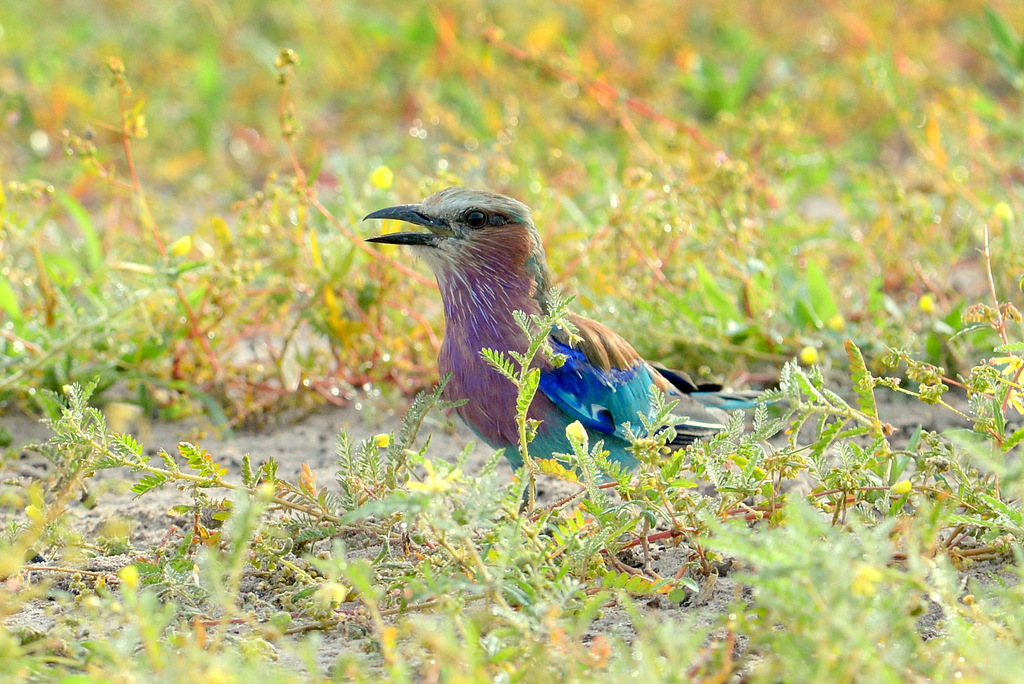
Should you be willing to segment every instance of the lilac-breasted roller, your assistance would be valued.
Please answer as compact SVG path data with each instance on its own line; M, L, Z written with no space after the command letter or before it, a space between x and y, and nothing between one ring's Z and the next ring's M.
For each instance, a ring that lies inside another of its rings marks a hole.
M416 204L393 206L373 212L364 219L393 219L425 227L427 232L390 233L369 238L370 242L406 245L432 269L443 300L446 328L438 360L440 375L452 374L444 391L447 400L467 400L457 410L461 418L490 446L502 449L513 468L521 467L516 420L516 388L481 356L481 349L526 352L529 340L512 315L516 311L538 315L547 313L550 276L542 243L527 206L509 197L473 189L447 188ZM541 422L530 452L540 457L572 451L564 429L577 420L588 430L591 445L602 439L611 459L635 467L623 427L627 421L635 432L642 430L641 416L650 413L652 386L680 402L675 411L688 417L678 423L673 444L680 446L723 429L724 409L752 407L752 394L703 391L684 374L646 363L626 340L601 323L570 313L567 318L577 329L578 340L572 341L565 330L554 329L548 341L554 351L568 358L564 364L555 368L540 354L533 362L541 371L539 388L527 415Z

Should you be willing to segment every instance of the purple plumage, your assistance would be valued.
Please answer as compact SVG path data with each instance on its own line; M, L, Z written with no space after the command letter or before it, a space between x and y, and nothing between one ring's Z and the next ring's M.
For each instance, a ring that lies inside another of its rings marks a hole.
M492 368L481 355L480 350L491 349L507 354L511 351L525 352L529 341L512 316L501 313L519 310L536 315L542 311L532 292L532 283L526 277L510 275L523 271L523 251L518 244L509 249L498 240L480 240L474 247L472 258L466 262L452 262L446 257L429 259L437 275L445 312L446 332L438 357L439 372L442 376L452 373L446 392L450 397L469 400L456 411L490 445L503 446L516 444L518 433L515 417L516 387ZM543 419L544 409L555 408L544 397L539 397L531 407L532 418ZM512 268L499 269L494 266L507 262Z

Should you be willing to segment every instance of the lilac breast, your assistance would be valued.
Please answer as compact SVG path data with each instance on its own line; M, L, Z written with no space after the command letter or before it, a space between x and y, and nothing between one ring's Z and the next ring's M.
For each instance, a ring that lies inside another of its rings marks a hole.
M516 310L534 314L539 313L538 302L530 295L531 283L525 277L522 282L508 282L494 277L468 282L463 271L456 285L448 279L438 278L445 309L446 330L438 361L441 376L450 372L452 376L444 394L448 400L467 400L457 411L462 419L484 440L493 447L507 447L518 443L518 431L515 421L517 389L481 356L480 350L489 348L506 353L510 351L525 351L528 341L511 313ZM546 412L557 408L539 392L531 406L530 417L541 419Z

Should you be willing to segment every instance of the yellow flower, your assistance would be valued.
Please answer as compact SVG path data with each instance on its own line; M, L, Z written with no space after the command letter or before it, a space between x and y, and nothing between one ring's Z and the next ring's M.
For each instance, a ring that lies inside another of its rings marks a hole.
M136 113L134 116L129 118L129 127L132 137L136 139L142 139L148 137L148 130L146 124L145 116L140 113Z
M393 182L394 176L389 167L382 165L375 168L370 174L369 179L371 184L375 187L385 190L390 188Z
M1014 212L1008 203L1004 202L998 202L993 208L992 215L999 218L1005 223L1012 223L1014 219Z
M173 257L182 257L190 251L192 247L192 240L191 235L184 235L170 244L167 249L168 254Z
M820 354L816 348L808 345L802 348L799 354L799 360L803 365L808 366L817 364L820 360Z
M433 494L439 494L448 490L454 480L458 479L461 475L461 469L453 469L447 476L441 477L435 473L432 461L424 461L424 467L428 473L422 482L410 482L407 486L409 490Z
M586 445L588 438L588 434L581 422L577 420L570 424L565 429L566 436L572 444Z
M918 306L921 311L927 314L931 314L935 308L935 300L933 296L929 294L926 294L921 296L918 302Z
M387 448L390 444L390 435L386 433L380 433L373 437L372 441L375 446L379 448Z
M1024 415L1024 393L1017 391L1015 391L1010 394L1008 405L1014 407L1019 414Z
M872 596L875 592L876 586L882 578L882 573L878 568L862 563L857 568L852 584L852 588L853 592L862 596Z
M134 589L138 587L140 577L138 569L135 565L127 565L120 569L117 574L121 581L129 588Z
M317 589L314 595L315 600L321 605L325 607L336 607L337 605L346 601L351 590L346 586L337 582L330 582Z
M392 653L397 644L398 631L396 627L390 625L381 630L380 638L382 649L387 654Z
M826 322L826 326L832 330L840 333L845 327L846 323L845 319L841 313L836 313Z
M25 507L25 513L33 523L42 524L45 522L45 516L42 508L39 505L31 504Z
M896 483L890 487L890 491L897 496L903 495L911 491L912 485L909 480L903 480Z
M227 671L220 667L215 666L207 670L202 676L203 681L207 684L228 684L236 680L227 672Z

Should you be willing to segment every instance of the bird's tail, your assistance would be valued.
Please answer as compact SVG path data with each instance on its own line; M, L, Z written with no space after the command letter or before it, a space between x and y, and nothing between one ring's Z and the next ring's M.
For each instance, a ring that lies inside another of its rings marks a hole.
M675 446L684 446L700 438L709 437L725 429L728 418L727 411L752 408L762 401L762 393L755 391L741 391L701 390L686 394L685 399L692 400L686 408L677 409L677 413L688 416L683 422L675 425L676 435L670 443Z
M675 426L676 434L671 443L676 446L683 446L703 437L708 437L725 429L728 418L727 411L754 408L761 400L762 393L755 391L726 391L717 385L698 385L685 373L669 369L660 364L650 364L658 373L670 383L669 397L681 401L675 412L688 418Z
M754 407L759 402L761 394L757 391L723 391L720 385L697 384L686 374L680 371L670 369L660 364L648 362L650 366L654 368L663 378L669 382L675 392L692 398L704 406L726 410L749 409Z
M762 393L758 391L749 391L701 391L691 392L688 396L705 406L728 410L752 409L761 401Z

